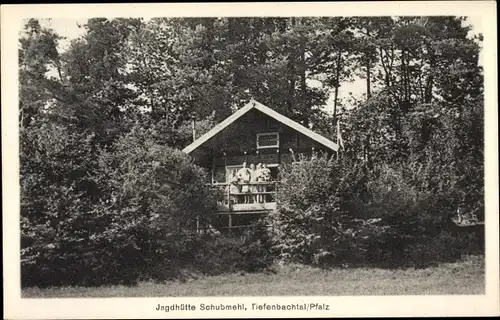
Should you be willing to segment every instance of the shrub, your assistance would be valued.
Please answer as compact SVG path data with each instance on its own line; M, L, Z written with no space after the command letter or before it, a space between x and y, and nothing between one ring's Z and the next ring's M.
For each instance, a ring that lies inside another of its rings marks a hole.
M77 266L83 256L82 247L87 246L88 230L96 229L106 222L104 217L96 217L92 212L92 198L97 188L86 174L95 166L95 160L88 155L92 152L94 135L84 132L76 133L69 128L42 118L34 124L20 129L20 169L21 199L21 259L22 281L23 285L37 285L42 286L77 281L89 271L82 267L81 272L76 272L73 267ZM98 224L99 219L102 223Z
M247 272L256 272L268 270L271 266L273 262L273 257L270 253L269 248L263 239L258 239L252 236L234 236L224 235L211 238L206 241L195 251L197 259L194 268L206 275L217 275L226 273Z
M180 254L192 250L195 242L185 235L195 231L197 217L201 223L208 223L215 211L215 197L205 185L206 177L204 171L192 163L190 159L178 150L158 145L150 140L146 131L137 129L117 141L111 150L89 153L73 158L86 160L90 165L85 168L62 160L68 153L75 152L86 145L71 144L74 140L71 134L65 139L50 139L39 147L44 153L38 158L41 165L45 163L53 164L52 172L58 175L53 186L39 190L45 179L37 178L39 174L51 174L40 169L31 171L25 170L22 179L23 188L22 225L22 269L23 285L68 285L132 284L159 265L182 264L183 259L191 259ZM65 140L66 148L58 148L57 154L49 153L54 143ZM67 178L76 170L84 170L76 179ZM49 155L60 157L52 162L48 160ZM45 131L62 137L57 130L49 131ZM35 192L41 193L38 203ZM32 159L30 164L29 168L35 168Z
M184 279L192 277L207 275L216 275L241 272L257 272L270 270L274 260L265 228L266 227L259 223L239 235L217 234L206 234L201 236L189 235L182 236L182 241L185 245L181 247L175 245L175 258L170 260L165 259L150 265L151 270L146 272L143 277L161 281L171 279ZM172 247L177 243L181 240L167 238L158 242L163 248Z
M408 165L404 163L391 165L377 164L367 171L366 164L347 160L339 161L323 156L314 156L309 159L302 157L281 172L282 176L277 195L278 208L268 216L272 225L271 238L274 250L281 260L328 266L335 265L397 267L424 267L438 262L455 260L470 252L480 252L478 236L473 236L472 244L465 244L461 233L451 233L450 220L458 197L455 189L434 193L420 180L429 178L425 173L422 177L411 172Z
M273 248L277 253L281 260L318 264L325 260L331 260L341 256L342 252L349 251L354 234L353 230L346 226L351 219L340 205L350 178L348 174L340 175L340 164L326 155L315 155L310 159L300 156L298 160L283 168L277 194L278 209L269 215L269 222L272 226L271 237Z
M271 240L269 236L267 222L265 218L257 221L252 227L244 232L242 245L239 250L245 259L241 261L245 262L240 266L244 271L253 272L269 269L274 261L275 257L272 247Z

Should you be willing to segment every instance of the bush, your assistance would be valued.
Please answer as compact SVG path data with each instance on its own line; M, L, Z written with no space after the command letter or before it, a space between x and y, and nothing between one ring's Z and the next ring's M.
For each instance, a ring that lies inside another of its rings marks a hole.
M119 139L112 149L76 156L71 159L83 159L87 167L78 166L62 159L85 147L76 143L71 134L65 139L47 140L38 147L45 153L34 159L41 165L35 168L34 160L24 162L22 181L23 188L22 225L22 271L23 285L75 285L132 284L158 265L181 264L184 257L181 253L194 249L193 241L187 235L194 232L197 218L203 223L209 223L215 211L216 198L205 184L206 176L203 170L192 163L188 157L178 150L156 144L148 138L148 132L138 129ZM42 173L50 177L51 172L57 174L52 185L44 189L45 177L39 178ZM59 130L45 130L44 132L62 137ZM40 169L44 163L54 164L46 170ZM83 171L75 178L70 178L77 169ZM54 144L65 140L63 147L55 148ZM59 157L51 162L48 156Z
M338 162L326 155L314 155L310 160L302 156L290 165L283 168L277 194L277 201L278 209L269 215L269 222L272 226L271 237L273 248L281 260L308 263L319 264L326 260L334 259L350 249L350 243L354 236L354 231L345 225L352 219L342 207L342 198L346 191L345 187L349 184L349 176L340 174L341 168Z
M274 259L266 228L264 221L260 220L255 224L240 235L224 235L212 237L211 241L206 241L204 246L201 246L198 251L199 259L196 260L201 262L199 270L204 270L205 274L213 275L217 274L239 272L255 272L267 270L271 267Z
M146 278L161 281L172 279L183 279L207 275L211 276L230 273L270 271L274 259L264 226L259 223L252 228L239 235L221 235L207 234L200 236L184 236L180 239L165 239L159 242L161 247L165 250L182 241L186 245L182 247L176 246L175 258L170 260L165 259L150 265L151 270L144 273Z
M427 179L426 175L421 176L412 173L407 164L393 165L382 164L373 166L369 171L363 163L345 160L339 161L323 156L316 156L309 159L302 157L291 165L284 168L277 195L278 208L268 216L272 225L271 238L274 249L280 260L327 266L336 265L394 267L425 267L441 261L451 261L471 252L480 253L478 235L473 235L468 244L464 242L464 235L460 232L453 232L450 219L454 213L452 208L457 202L456 189L434 193L422 187L422 179Z

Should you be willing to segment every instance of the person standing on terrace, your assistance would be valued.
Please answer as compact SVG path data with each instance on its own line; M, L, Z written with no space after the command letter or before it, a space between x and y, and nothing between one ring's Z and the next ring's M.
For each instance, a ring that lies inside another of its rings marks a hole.
M243 167L238 170L237 175L238 178L240 183L242 184L241 188L241 192L244 193L248 193L249 191L249 185L251 177L251 173L249 169L247 167L247 163L243 162L242 166ZM249 203L250 201L250 196L246 195L244 195L244 203Z
M255 203L257 202L257 197L254 193L258 192L258 187L256 184L258 176L259 173L260 175L260 170L258 171L253 163L250 166L250 176L251 174L250 181L251 184L249 190L252 195L252 202Z
M262 181L269 182L271 179L271 172L269 168L268 168L266 164L263 164L261 169ZM263 193L268 191L268 187L267 185L263 185L261 189ZM267 194L262 196L262 200L263 202L267 202L268 198Z
M257 183L263 182L264 180L264 178L262 172L262 164L260 163L258 163L256 167L255 174L255 179ZM257 202L262 203L263 201L263 195L259 194L255 197L257 198ZM256 189L257 192L263 192L263 187L261 184L257 184Z
M237 175L237 171L235 168L232 172L232 174L230 180L229 190L230 194L230 199L231 203L238 203L238 199L236 195L234 194L240 193L240 188L238 184L239 179L238 179Z

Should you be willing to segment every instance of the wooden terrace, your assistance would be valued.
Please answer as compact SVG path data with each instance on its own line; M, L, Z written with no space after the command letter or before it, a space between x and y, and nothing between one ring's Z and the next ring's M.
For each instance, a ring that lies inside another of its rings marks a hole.
M215 189L222 191L222 195L218 203L218 214L224 222L221 228L230 230L246 228L250 226L256 219L267 214L276 208L276 202L275 198L276 192L276 181L270 182L257 182L242 184L238 184L239 187L246 185L250 187L259 187L267 191L257 191L253 190L248 192L231 192L230 183L215 183L209 184ZM245 203L245 197L247 197L248 203Z

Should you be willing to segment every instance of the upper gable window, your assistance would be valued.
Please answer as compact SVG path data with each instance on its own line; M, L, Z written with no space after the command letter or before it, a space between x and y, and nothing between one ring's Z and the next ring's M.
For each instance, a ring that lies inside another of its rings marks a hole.
M257 134L257 140L256 138L257 144L257 149L270 148L278 148L279 146L279 133L277 132L272 132L268 133L261 133Z
M279 130L280 124L275 120L270 118L268 119L267 120L267 128L270 132L271 131Z

